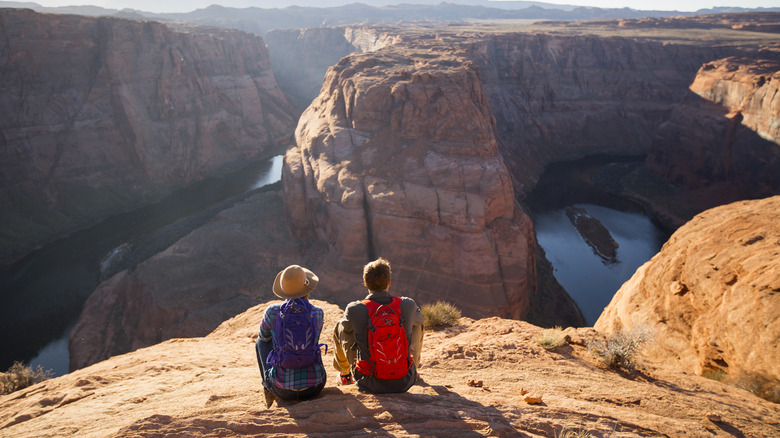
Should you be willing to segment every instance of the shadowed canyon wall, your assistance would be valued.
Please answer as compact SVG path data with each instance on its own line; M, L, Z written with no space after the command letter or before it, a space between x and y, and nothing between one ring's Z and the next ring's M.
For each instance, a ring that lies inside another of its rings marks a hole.
M60 235L93 224L110 215L160 199L174 189L266 154L291 134L294 124L292 106L276 84L271 70L267 50L261 38L242 32L191 27L175 30L161 23L64 15L38 14L28 10L4 9L0 11L0 29L4 38L0 48L0 193L0 239L2 250L0 261L7 262Z
M676 108L669 121L660 128L646 162L647 168L679 187L691 190L716 188L701 209L740 199L765 197L780 193L780 60L733 57L709 61L701 67L684 101Z
M357 51L363 52L377 50L388 45L399 42L403 38L395 32L373 28L362 28L342 27L333 28L278 29L269 31L264 38L267 43L273 69L279 85L290 97L297 110L303 111L319 93L327 69L338 62L342 57Z
M532 188L546 165L552 162L571 160L597 154L634 155L647 153L659 125L665 121L682 98L702 63L731 53L733 49L699 47L634 41L622 38L601 38L597 37L507 34L483 39L468 45L469 56L478 65L496 123L502 153L515 181L518 193L521 197Z

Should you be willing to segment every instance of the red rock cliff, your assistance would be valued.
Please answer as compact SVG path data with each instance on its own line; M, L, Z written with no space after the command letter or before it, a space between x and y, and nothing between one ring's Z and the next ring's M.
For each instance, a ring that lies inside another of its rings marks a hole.
M271 72L267 50L261 38L241 32L200 28L173 29L161 23L107 18L41 14L26 10L4 9L0 11L0 29L4 37L0 68L0 172L3 176L0 197L2 240L0 259L10 259L58 235L159 198L177 188L215 172L257 158L290 134L294 126L291 106L277 85Z
M363 264L380 255L393 263L393 292L410 296L422 303L442 299L457 303L468 316L497 315L520 318L527 312L529 296L535 288L534 241L531 222L515 201L513 188L494 135L495 126L477 68L457 53L434 52L424 47L393 47L371 54L352 54L328 71L321 93L301 117L296 133L298 147L287 152L283 174L283 197L297 235L315 238L328 247L328 255L319 267L322 288L337 302L347 302L365 295L361 276Z

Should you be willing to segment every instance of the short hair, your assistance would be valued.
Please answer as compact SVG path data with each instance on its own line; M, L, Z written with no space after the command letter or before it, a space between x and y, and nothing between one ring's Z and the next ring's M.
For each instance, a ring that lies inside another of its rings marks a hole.
M363 266L363 275L364 285L372 292L382 291L388 288L391 278L391 267L389 261L381 257Z

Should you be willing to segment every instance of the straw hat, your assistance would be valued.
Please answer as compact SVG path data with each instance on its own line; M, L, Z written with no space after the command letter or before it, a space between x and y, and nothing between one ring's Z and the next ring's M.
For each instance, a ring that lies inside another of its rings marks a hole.
M281 298L286 299L297 297L302 297L313 291L318 286L318 277L311 271L298 265L290 265L278 274L275 279L273 287L274 294Z

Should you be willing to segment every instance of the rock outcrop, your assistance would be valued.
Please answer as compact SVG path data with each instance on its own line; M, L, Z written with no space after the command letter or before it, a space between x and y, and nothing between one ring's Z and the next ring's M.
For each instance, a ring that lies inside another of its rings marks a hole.
M336 386L337 372L331 367L333 352L330 348L324 358L329 380L320 397L302 402L281 401L266 410L253 342L266 304L253 307L226 322L206 337L172 340L111 359L0 398L0 429L2 435L20 438L46 436L115 437L160 436L309 436L338 437L371 434L397 436L438 436L547 437L586 432L595 436L735 436L768 437L780 435L780 406L761 399L744 390L709 379L660 367L647 359L635 373L620 373L598 367L584 345L600 336L591 329L567 330L569 343L548 352L537 341L543 330L524 322L494 318L474 321L463 317L459 326L425 334L422 356L421 380L405 394L374 395L357 391L355 386ZM344 311L331 304L315 300L325 311L324 341Z
M646 167L678 187L694 190L711 187L721 196L714 196L704 208L739 199L767 197L780 193L780 69L780 62L776 61L744 58L725 58L703 64L691 86L689 94L659 131L646 162Z
M744 201L715 208L702 213L674 233L658 255L644 265L621 287L595 324L596 329L608 332L645 325L655 332L655 340L648 352L655 360L700 374L720 376L737 383L742 379L754 379L764 385L780 400L780 348L778 341L780 330L780 225L777 219L780 208L780 196L755 201Z
M62 234L96 223L105 217L157 200L179 187L268 154L283 138L289 138L295 122L291 105L276 84L263 40L253 34L210 28L183 27L175 28L156 22L64 15L39 14L29 10L1 9L0 28L5 36L0 62L0 172L4 176L0 190L1 263L13 260L31 249Z
M326 245L329 254L319 267L323 278L330 279L324 290L333 301L343 304L364 295L361 279L362 265L379 255L389 259L393 266L393 292L417 299L421 303L443 299L457 304L467 316L499 315L521 319L527 312L529 297L535 289L534 241L531 221L515 201L513 188L494 135L495 127L477 67L457 53L445 53L406 46L390 46L379 52L351 55L329 70L320 95L302 115L295 135L299 147L288 150L283 171L283 196L295 234L302 238L313 238Z

